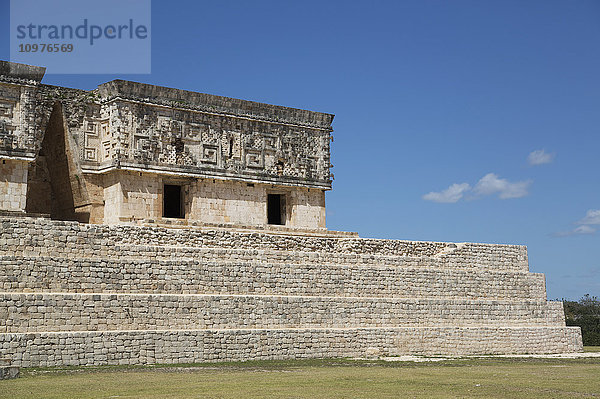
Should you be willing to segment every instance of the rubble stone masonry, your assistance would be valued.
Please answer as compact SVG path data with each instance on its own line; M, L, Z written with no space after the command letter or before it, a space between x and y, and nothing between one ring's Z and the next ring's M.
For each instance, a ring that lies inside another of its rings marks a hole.
M168 363L234 360L422 354L556 353L582 350L580 329L565 326L561 302L547 302L543 275L528 272L526 247L511 245L421 242L359 238L355 235L332 232L310 235L286 232L237 230L229 228L174 228L91 225L37 218L5 216L0 219L0 356L21 367L67 365Z

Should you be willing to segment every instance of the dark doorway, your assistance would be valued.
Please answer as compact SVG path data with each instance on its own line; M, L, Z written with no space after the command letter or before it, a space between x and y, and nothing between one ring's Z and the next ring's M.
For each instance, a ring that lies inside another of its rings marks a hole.
M183 218L182 203L181 186L177 185L170 185L164 184L163 201L163 217L170 218Z
M267 210L268 224L279 225L285 225L285 196L278 194L268 194L267 203Z

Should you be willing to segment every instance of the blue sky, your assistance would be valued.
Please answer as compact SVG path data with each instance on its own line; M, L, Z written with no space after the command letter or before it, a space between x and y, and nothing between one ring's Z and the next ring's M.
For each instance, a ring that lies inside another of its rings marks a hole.
M531 271L546 273L549 298L578 298L585 294L600 295L600 164L600 1L501 1L429 1L349 2L305 1L292 3L279 1L152 1L152 73L148 75L46 75L44 83L91 89L101 82L119 78L335 114L332 156L335 178L333 190L327 194L328 228L357 231L364 237L464 242L514 243L528 245ZM7 39L0 42L0 59L9 59L8 0L0 0L0 28Z

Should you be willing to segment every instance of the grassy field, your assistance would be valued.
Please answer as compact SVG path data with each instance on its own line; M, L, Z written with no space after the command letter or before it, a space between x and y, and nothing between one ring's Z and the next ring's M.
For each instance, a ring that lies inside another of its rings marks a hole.
M0 398L244 398L467 398L577 398L600 397L600 358L564 360L560 359L505 359L494 358L421 363L335 360L279 361L191 365L179 368L168 367L128 368L119 367L64 369L22 369L23 377L13 380L0 381Z

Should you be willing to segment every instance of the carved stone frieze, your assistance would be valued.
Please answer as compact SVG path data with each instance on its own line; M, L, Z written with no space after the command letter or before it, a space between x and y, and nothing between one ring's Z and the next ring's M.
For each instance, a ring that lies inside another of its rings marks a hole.
M173 173L183 172L202 177L220 177L325 188L331 188L330 165L330 139L332 115L143 84L118 80L106 83L91 91L44 85L38 81L25 79L28 75L11 76L6 72L0 78L0 151L11 154L22 153L33 159L39 151L50 116L57 102L61 104L66 128L76 144L80 160L85 169L103 171L113 167L125 167ZM0 65L0 72L11 69L4 64Z

